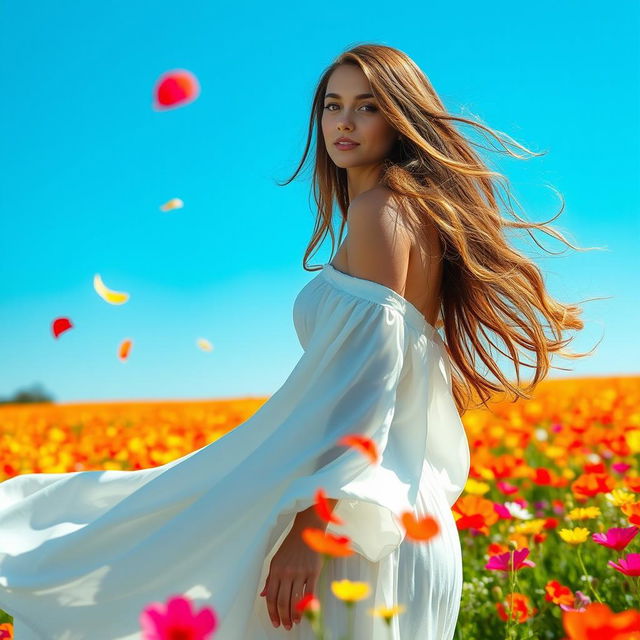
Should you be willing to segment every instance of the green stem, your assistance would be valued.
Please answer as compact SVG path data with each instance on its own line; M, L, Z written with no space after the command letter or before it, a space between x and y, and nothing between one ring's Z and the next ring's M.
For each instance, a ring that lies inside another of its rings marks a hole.
M634 593L633 594L640 603L640 586L638 582L638 577L634 581L634 577L623 574L625 578L628 582L630 586L630 590Z
M505 632L505 640L509 640L511 636L512 615L513 611L513 596L515 580L515 576L514 555L515 551L513 548L510 552L510 564L509 568L510 586L510 591L511 597L509 605L508 603L509 612L509 616Z
M590 577L586 569L583 561L581 556L580 545L577 545L577 553L580 564L588 584L593 594L600 604L602 601L596 590L592 584Z
M393 638L392 623L390 619L387 623L387 625L389 637L390 640L393 640Z
M347 609L348 615L348 629L347 636L346 640L350 640L353 635L355 619L354 620L355 612L355 602L346 602Z
M319 592L324 598L325 574L327 573L328 569L327 565L330 557L328 554L323 554L323 561L320 573L319 582ZM325 626L324 609L325 603L321 601L320 605L319 626L319 640L325 640ZM324 570L327 566L327 571Z

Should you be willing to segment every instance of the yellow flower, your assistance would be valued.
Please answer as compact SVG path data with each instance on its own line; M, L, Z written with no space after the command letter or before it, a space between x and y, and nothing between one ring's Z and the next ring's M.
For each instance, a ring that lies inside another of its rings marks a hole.
M478 481L473 478L469 478L465 485L465 489L466 493L473 495L483 495L490 491L490 485L487 483Z
M485 479L490 480L495 479L495 475L493 471L492 470L485 467L481 467L479 470L480 475Z
M491 437L497 439L501 439L504 435L505 431L504 426L500 425L494 425L489 428L489 433Z
M339 581L332 581L331 588L334 595L339 599L343 601L352 602L361 600L369 596L370 590L370 585L366 582L353 582L346 579Z
M579 507L575 508L568 512L567 517L573 520L584 520L597 517L601 515L600 507L594 506L589 507Z
M609 493L605 494L605 499L610 503L616 507L619 507L625 504L630 504L634 502L636 498L634 493L625 490L621 488L616 488Z
M538 534L542 532L546 521L543 519L533 519L528 521L523 521L514 526L514 532L523 535Z
M389 608L383 605L367 610L371 615L383 618L385 622L389 623L393 616L404 612L407 608L403 605L397 605L393 607Z
M557 458L566 454L566 450L560 447L555 445L547 446L545 453L548 457L552 459Z
M625 438L630 449L631 453L635 454L640 452L640 430L631 430L625 433Z
M586 541L590 533L589 529L582 527L577 527L573 529L560 529L558 533L564 542L574 545L580 544Z

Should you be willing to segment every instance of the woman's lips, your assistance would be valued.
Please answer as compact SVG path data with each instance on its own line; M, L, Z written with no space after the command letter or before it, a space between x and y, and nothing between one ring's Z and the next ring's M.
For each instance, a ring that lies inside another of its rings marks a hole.
M334 143L337 148L341 150L350 150L360 145L358 144L360 143L347 143L337 142L339 143Z

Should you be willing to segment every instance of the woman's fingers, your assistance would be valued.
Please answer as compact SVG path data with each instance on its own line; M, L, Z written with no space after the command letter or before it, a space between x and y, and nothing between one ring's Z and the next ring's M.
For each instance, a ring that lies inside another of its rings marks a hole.
M285 629L290 629L292 625L291 618L292 587L294 583L291 578L285 577L281 579L280 587L277 598L277 607L280 620Z
M279 587L280 581L276 579L268 579L266 587L266 604L269 616L274 627L277 628L280 624L280 618L278 612L277 600L279 591Z

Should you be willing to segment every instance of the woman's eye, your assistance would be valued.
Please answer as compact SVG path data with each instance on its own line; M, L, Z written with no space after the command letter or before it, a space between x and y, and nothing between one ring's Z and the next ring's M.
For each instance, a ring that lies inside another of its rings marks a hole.
M334 111L333 110L328 108L331 106L336 106L336 107L340 106L335 103L329 103L323 108L330 111ZM366 104L362 106L365 107L369 107L372 111L373 112L377 111L377 109L374 105L368 104Z

